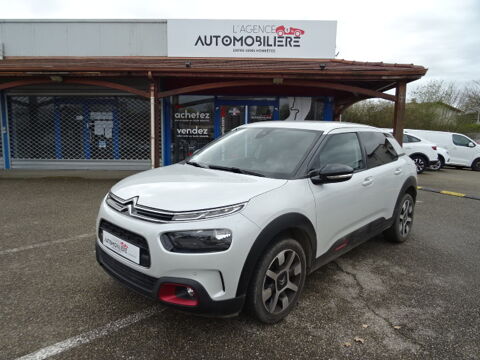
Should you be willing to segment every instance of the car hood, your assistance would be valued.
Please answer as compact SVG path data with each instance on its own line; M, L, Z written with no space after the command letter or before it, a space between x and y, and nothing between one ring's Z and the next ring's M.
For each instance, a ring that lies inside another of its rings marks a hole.
M138 204L158 209L170 211L187 211L213 208L245 202L256 196L284 185L288 180L267 178L240 174L217 170L200 168L183 164L173 165L142 172L126 178L112 187L111 192L122 199L127 199L138 196Z

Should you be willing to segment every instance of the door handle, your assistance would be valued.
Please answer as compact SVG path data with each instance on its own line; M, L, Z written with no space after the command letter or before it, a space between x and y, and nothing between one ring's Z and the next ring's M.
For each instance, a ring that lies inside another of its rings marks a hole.
M363 182L362 183L363 186L368 186L372 184L373 182L373 177L369 176L370 177L365 178Z
M400 175L402 173L402 169L401 168L397 168L394 173L396 175Z

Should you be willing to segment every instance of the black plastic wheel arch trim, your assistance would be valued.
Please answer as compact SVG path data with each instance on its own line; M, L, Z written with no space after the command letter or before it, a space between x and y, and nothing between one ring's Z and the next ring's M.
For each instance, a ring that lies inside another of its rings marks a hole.
M259 260L267 248L275 239L281 233L287 231L301 231L307 239L310 249L306 249L307 261L307 268L313 257L315 257L317 246L317 241L314 227L307 217L298 213L288 213L278 217L267 225L258 236L250 250L242 270L237 288L236 296L245 296L247 292L250 281L256 266Z

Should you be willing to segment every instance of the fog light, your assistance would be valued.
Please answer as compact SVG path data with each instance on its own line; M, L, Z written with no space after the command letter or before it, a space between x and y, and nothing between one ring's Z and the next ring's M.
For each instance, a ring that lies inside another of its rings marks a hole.
M195 293L193 289L189 287L187 287L187 292L190 297L194 297L195 295Z
M165 283L160 286L158 294L158 298L163 301L169 303L185 306L198 306L198 299L195 290L191 287L187 285L178 284L170 283Z

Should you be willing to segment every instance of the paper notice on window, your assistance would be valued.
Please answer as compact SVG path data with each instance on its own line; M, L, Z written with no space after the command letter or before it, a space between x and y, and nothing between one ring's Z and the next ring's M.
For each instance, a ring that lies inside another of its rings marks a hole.
M110 121L98 120L94 122L94 135L99 136L105 136L105 138L112 138L113 121Z
M112 138L112 127L105 127L105 129L104 134L105 138L109 139Z
M94 124L94 135L100 136L104 135L104 121L95 121Z

